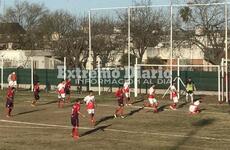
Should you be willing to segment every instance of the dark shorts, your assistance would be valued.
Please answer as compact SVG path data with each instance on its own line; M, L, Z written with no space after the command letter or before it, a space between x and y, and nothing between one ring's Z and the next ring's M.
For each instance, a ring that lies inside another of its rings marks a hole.
M13 108L14 107L13 100L11 99L7 99L6 104L6 108Z
M124 106L124 103L123 98L119 98L117 99L118 105L119 106Z
M66 96L67 94L70 95L70 89L66 89L65 92Z
M34 95L35 100L39 100L40 98L39 93L35 92Z
M78 117L74 116L71 116L71 123L73 127L79 127L79 121Z
M188 94L192 94L194 92L192 91L187 91Z

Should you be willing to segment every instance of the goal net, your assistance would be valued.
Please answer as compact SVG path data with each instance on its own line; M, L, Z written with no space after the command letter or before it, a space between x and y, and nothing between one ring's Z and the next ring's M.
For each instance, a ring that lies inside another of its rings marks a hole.
M217 95L218 97L218 101L222 100L221 99L221 94L220 89L221 91L220 70L220 66L218 65L172 65L172 73L170 70L170 65L148 64L136 64L134 74L135 72L134 86L135 84L135 94L136 98L140 93L147 93L147 89L153 84L157 85L158 92L156 93L162 94L166 93L166 91L171 85L172 81L175 81L179 95L184 95L185 93L185 84L188 78L191 78L195 84L197 91L196 90L196 95Z

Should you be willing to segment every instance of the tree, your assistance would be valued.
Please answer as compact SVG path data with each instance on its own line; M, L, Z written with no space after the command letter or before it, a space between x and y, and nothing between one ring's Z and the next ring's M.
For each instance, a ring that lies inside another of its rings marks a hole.
M41 19L48 11L42 4L28 3L27 1L19 2L16 1L14 6L10 7L7 8L4 14L0 16L0 18L1 22L6 23L19 23L26 31L26 33L24 37L20 36L16 37L18 38L20 42L20 47L18 48L25 49L33 49L40 48L43 46L41 42L42 40L42 36L37 29L38 24L39 24Z
M122 66L127 66L128 62L128 61L127 57L128 59L128 54L126 53L124 54L123 54L119 61L120 62ZM132 54L130 56L130 65L133 66L135 65L135 62L136 56Z
M116 27L117 27L119 22L117 20L113 20L108 17L109 16L105 16L103 17L98 17L100 18L92 17L91 31L92 31L92 42L93 62L93 67L96 67L96 62L98 54L99 55L101 60L102 66L103 67L105 67L108 62L110 62L114 61L117 56L118 55L113 55L113 52L119 53L119 52L123 47L124 46L121 41L123 41L122 38L123 38L121 33L115 31Z
M204 59L209 62L213 64L220 64L221 58L224 56L225 40L224 32L225 28L224 7L223 5L219 6L215 5L216 6L203 6L189 7L185 7L179 10L179 13L181 17L184 24L183 24L179 27L182 32L184 32L187 37L189 37L187 40L202 50L204 54ZM198 4L199 3L210 3L211 0L194 0L193 2ZM186 23L190 25L194 32L189 31L189 29L184 27ZM211 1L212 2L218 2L218 0L213 0L215 1Z
M17 22L18 23L26 30L31 30L37 26L40 20L43 16L43 15L47 13L49 11L41 4L31 3L31 4L26 1L18 2L20 1L15 1L15 5L11 7L8 7L3 15L1 15L0 19L2 22L13 23Z
M165 61L158 57L154 57L152 58L148 57L147 60L147 64L165 64Z
M168 24L168 22L163 11L161 10L155 10L146 6L150 5L151 5L151 1L147 0L145 0L140 3L136 3L137 7L139 5L145 6L147 7L141 8L132 8L131 11L131 24L130 28L131 32L131 39L132 47L131 47L133 54L140 58L139 60L141 63L144 54L145 52L148 47L154 47L158 45L162 40L164 32L164 28L167 28ZM119 15L121 20L123 21L121 28L123 32L123 34L127 34L127 27L128 23L127 22L128 18L127 13L125 13Z
M51 12L43 17L39 26L40 31L46 39L48 44L47 46L51 49L53 49L56 56L63 60L64 57L68 58L67 59L67 66L72 68L73 67L84 67L86 62L86 60L88 53L88 43L87 18L83 16L84 17L77 17L70 14L64 11L59 11ZM54 34L57 34L58 38L57 39L53 39Z

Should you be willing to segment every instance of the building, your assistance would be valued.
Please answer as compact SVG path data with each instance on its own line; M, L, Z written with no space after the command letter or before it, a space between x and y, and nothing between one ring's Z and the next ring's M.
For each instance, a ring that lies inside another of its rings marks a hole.
M57 65L63 64L63 62L59 60L54 57L52 51L44 50L1 50L0 52L0 56L3 61L4 65L4 67L12 68L19 68L17 67L24 68L30 68L31 66L31 57L33 60L33 64L34 68L39 69L55 69Z

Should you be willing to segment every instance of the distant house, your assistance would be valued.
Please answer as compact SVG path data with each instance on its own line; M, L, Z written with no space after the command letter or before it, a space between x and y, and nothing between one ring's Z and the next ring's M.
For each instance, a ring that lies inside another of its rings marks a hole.
M23 40L24 37L26 33L25 29L17 23L0 23L0 49L18 49L16 48L20 47L20 41Z
M0 59L3 59L4 67L5 68L19 68L17 67L24 68L31 68L31 58L33 58L33 67L36 69L56 69L58 64L59 65L63 64L64 63L54 57L52 51L42 50L1 50L0 53Z
M16 67L26 68L30 68L31 66L31 57L33 57L33 64L34 68L39 69L55 69L57 65L64 63L59 60L55 58L52 50L22 50L21 48L21 44L25 38L26 36L26 30L18 23L0 23L0 59L2 59L4 64L4 67L9 68L13 68L11 67L18 68Z

